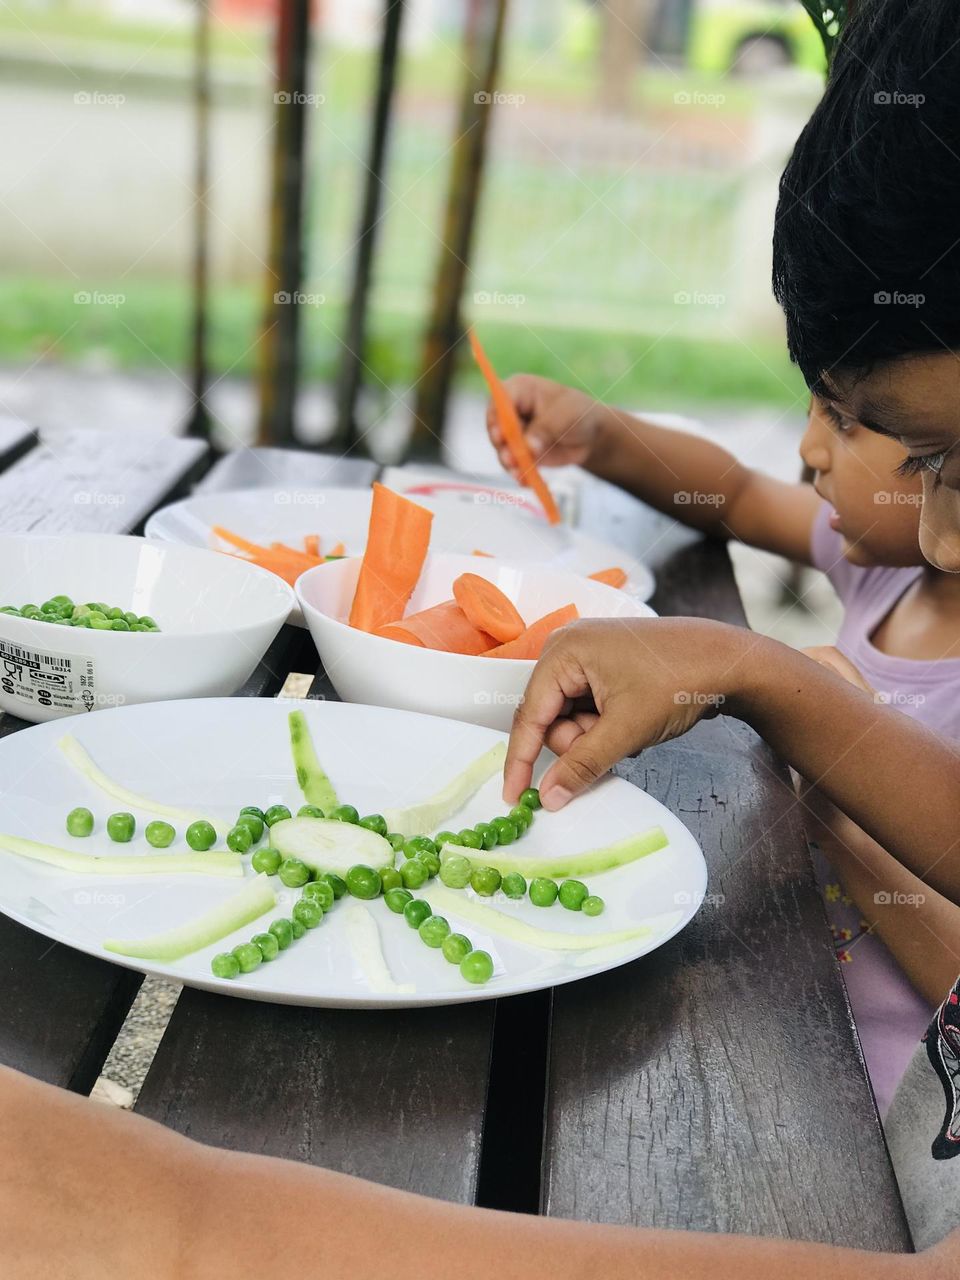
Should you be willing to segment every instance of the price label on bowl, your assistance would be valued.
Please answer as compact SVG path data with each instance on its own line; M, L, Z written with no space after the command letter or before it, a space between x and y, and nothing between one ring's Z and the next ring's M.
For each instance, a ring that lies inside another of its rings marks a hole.
M0 639L0 683L7 709L28 719L36 708L73 712L93 709L97 702L95 663L90 657L36 648Z

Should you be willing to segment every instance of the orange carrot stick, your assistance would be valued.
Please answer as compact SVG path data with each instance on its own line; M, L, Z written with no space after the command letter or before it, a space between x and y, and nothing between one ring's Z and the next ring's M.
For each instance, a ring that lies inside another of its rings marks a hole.
M337 542L327 555L330 557L344 557L346 553L345 543L341 542Z
M429 649L469 655L477 655L495 647L498 641L492 636L472 624L455 600L449 600L396 622L378 630L378 634L389 634L390 638L399 639L401 631L407 643L417 643Z
M366 631L376 631L389 623L399 621L419 578L428 551L432 513L378 483L374 483L368 535L349 618L350 625Z
M320 539L318 534L309 534L304 536L304 550L307 554L317 558L321 556L320 543Z
M475 333L471 328L468 335L473 354L489 388L499 423L506 443L520 473L521 483L532 488L539 499L551 524L561 523L561 515L550 491L537 468L512 401L492 366Z
M554 630L575 620L580 616L575 604L568 604L544 616L532 624L516 639L488 651L486 656L490 657L537 660L540 656L547 638Z
M266 548L250 541L231 531L219 525L213 525L211 531L219 538L249 555L259 555L265 552Z
M614 566L588 575L593 580L597 581L616 588L622 588L626 583L628 576L625 570L619 567Z
M471 552L475 556L489 558L496 558L490 553L486 552L482 550L475 549Z
M474 626L491 635L500 643L515 640L526 629L523 619L510 599L494 584L476 574L464 573L457 578L453 585L454 598L468 619Z

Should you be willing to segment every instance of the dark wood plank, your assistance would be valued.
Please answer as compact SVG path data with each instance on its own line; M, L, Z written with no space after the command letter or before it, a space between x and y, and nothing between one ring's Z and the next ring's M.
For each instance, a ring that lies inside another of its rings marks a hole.
M261 1003L184 990L139 1097L136 1110L205 1143L287 1157L450 1200L472 1203L475 1192L494 1002L428 1009L381 1011L311 1009Z
M37 434L28 424L11 415L0 414L0 471L4 470L17 461L37 444Z
M652 793L685 821L702 845L710 870L709 898L694 922L675 941L628 967L554 991L546 1116L543 1204L547 1214L648 1226L785 1236L891 1250L909 1250L909 1236L810 866L797 807L783 767L745 725L719 719L619 767L618 773ZM742 621L742 611L724 546L697 542L640 509L620 516L612 505L590 530L598 534L618 519L632 549L647 547L659 579L655 608Z

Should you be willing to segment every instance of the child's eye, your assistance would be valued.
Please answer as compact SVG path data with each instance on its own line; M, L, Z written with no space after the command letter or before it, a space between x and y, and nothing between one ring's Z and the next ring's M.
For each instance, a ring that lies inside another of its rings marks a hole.
M848 431L856 425L855 420L844 414L831 403L825 401L822 406L824 412L829 420L839 432L844 432Z
M920 456L908 456L896 469L896 475L903 477L912 477L925 471L929 471L934 474L939 474L945 461L946 452Z

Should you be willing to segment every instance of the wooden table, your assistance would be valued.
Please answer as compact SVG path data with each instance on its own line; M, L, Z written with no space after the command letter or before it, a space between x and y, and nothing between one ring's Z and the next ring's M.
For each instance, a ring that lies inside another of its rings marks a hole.
M375 1011L300 1009L183 990L141 1092L136 1109L202 1141L302 1160L447 1199L597 1221L783 1236L901 1251L911 1245L784 768L747 728L718 719L617 769L668 805L698 837L710 868L709 900L687 930L649 956L601 976L533 995L438 1009ZM0 916L0 1061L83 1093L92 1087L140 984L138 975L64 948ZM646 557L658 575L657 610L745 621L725 547L695 538L609 486L593 481L584 490L581 522L587 530ZM316 655L305 632L285 627L239 696L275 696L289 671L316 671ZM327 483L369 485L373 464L326 459ZM242 470L234 458L208 472L205 489ZM319 670L310 695L336 696ZM3 716L0 735L24 727Z

